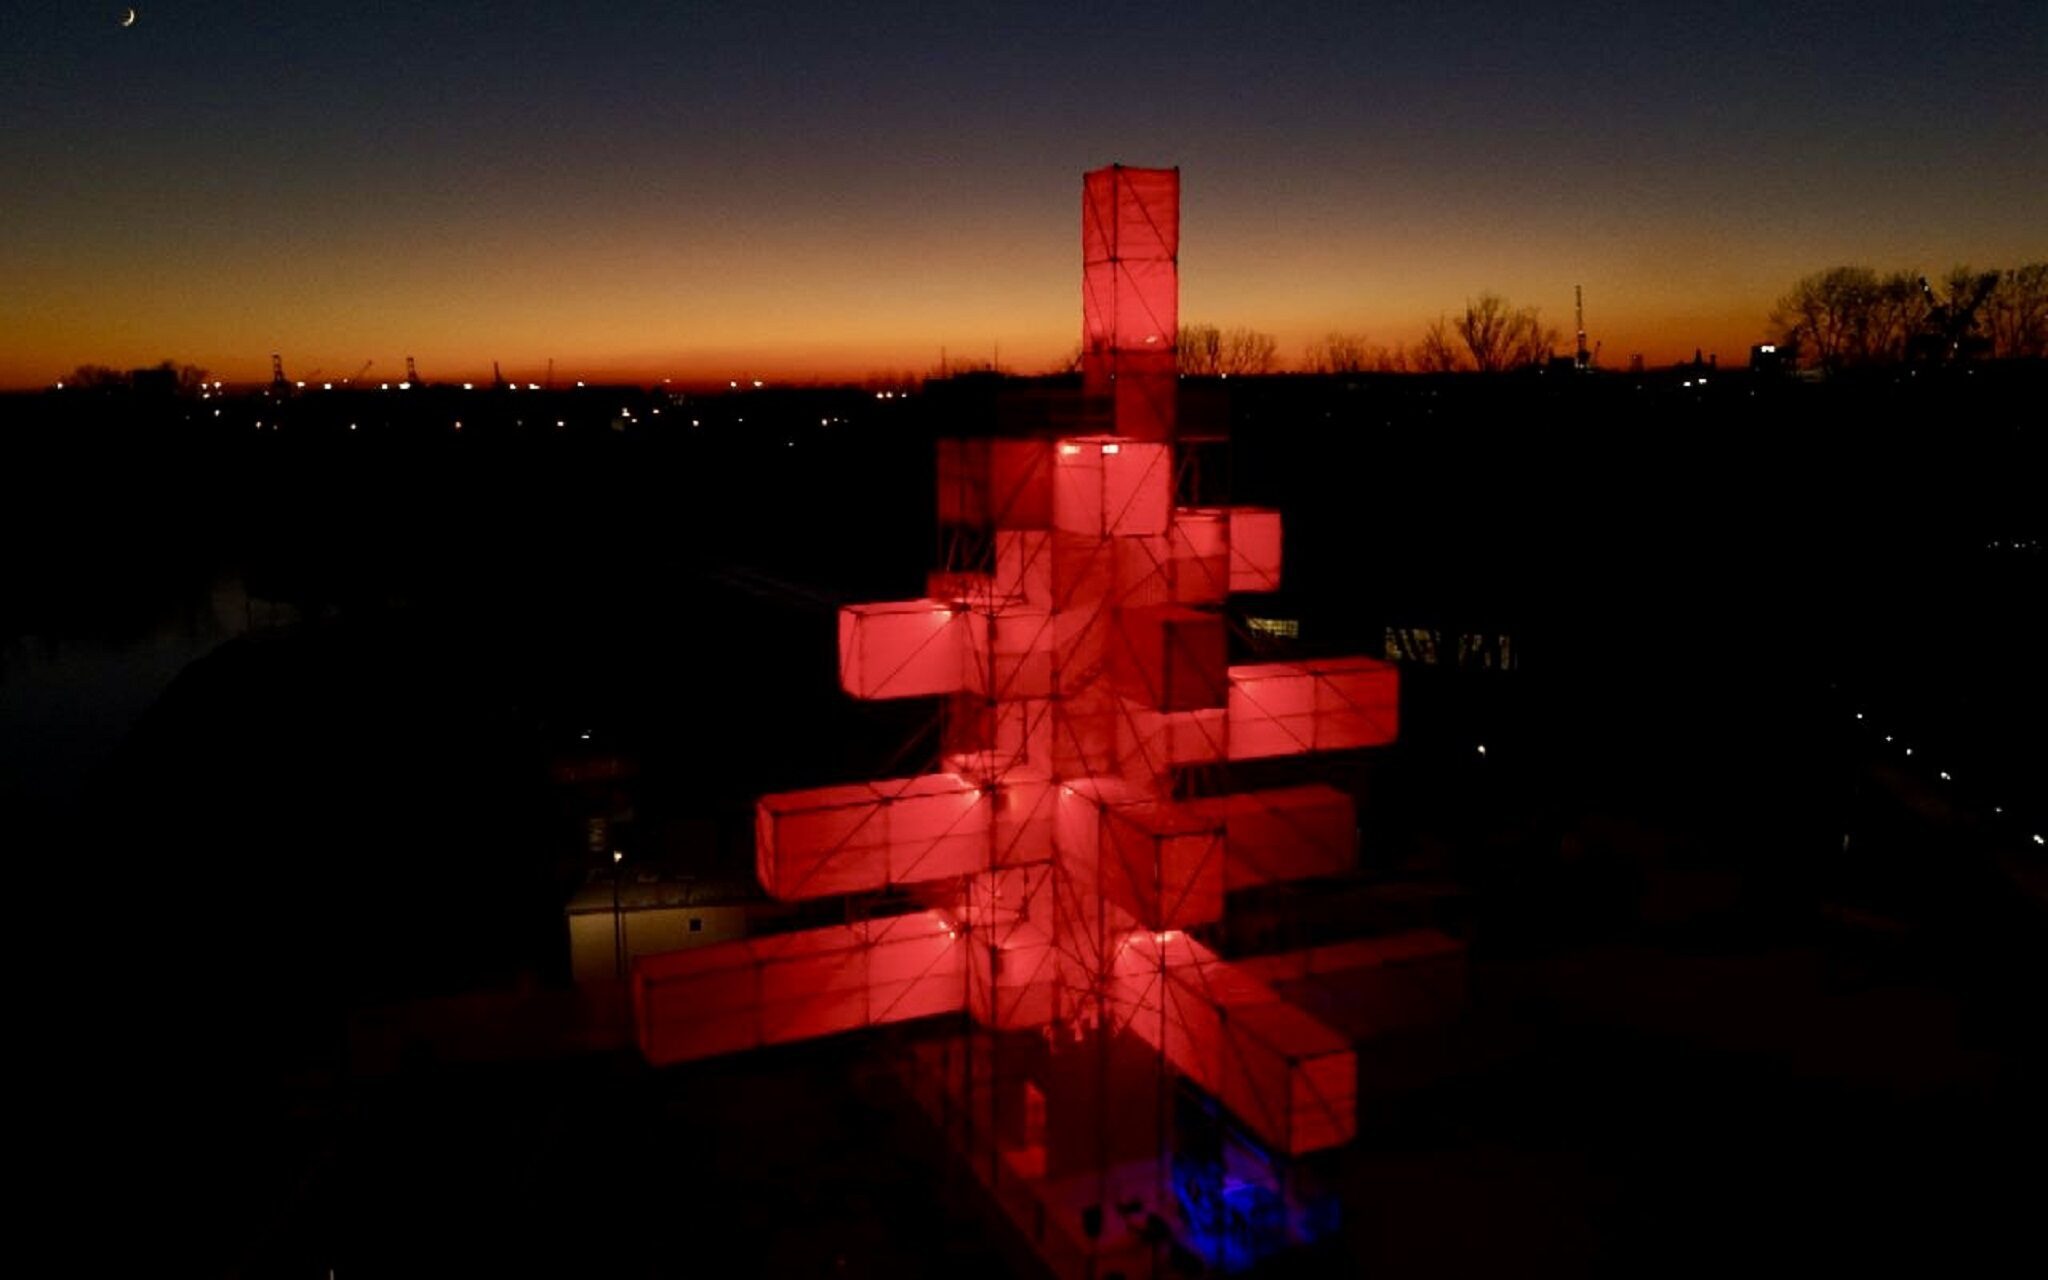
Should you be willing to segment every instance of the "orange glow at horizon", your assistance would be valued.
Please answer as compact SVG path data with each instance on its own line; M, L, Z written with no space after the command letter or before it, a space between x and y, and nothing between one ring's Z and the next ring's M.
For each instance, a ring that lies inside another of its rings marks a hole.
M394 373L413 354L428 381L488 380L495 359L510 378L540 379L552 358L558 379L703 382L745 377L804 382L927 375L945 359L1034 374L1062 365L1080 344L1080 296L1073 274L1074 201L1034 194L1019 207L945 220L870 209L823 234L793 212L766 226L713 218L669 227L641 215L594 227L567 247L552 222L519 227L444 226L418 246L365 269L362 248L329 258L271 238L252 247L79 244L32 264L12 281L17 305L0 351L0 387L45 387L83 363L136 368L168 358L233 382L267 381L273 350L293 377L347 378L371 360L369 375ZM1588 334L1606 368L1624 368L1637 352L1653 367L1690 359L1696 349L1737 364L1764 338L1772 301L1799 276L1839 260L1940 269L1956 258L2003 266L2025 260L2024 245L1992 243L2004 256L1966 255L1936 236L1902 237L1881 244L1793 245L1725 229L1714 235L1649 230L1587 244L1480 221L1439 220L1420 208L1382 226L1330 229L1328 210L1249 214L1229 175L1195 175L1182 247L1183 321L1272 332L1283 368L1297 367L1307 346L1336 330L1388 348L1413 345L1428 322L1488 290L1541 310L1567 354L1573 343L1572 286L1585 286Z

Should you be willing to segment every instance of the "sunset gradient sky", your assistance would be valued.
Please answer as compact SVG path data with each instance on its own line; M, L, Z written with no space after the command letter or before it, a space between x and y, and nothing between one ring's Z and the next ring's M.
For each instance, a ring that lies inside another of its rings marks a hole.
M566 377L831 377L934 366L941 349L1034 372L1057 361L1079 338L1079 175L1109 161L1184 169L1183 317L1273 331L1288 358L1331 328L1399 344L1483 289L1535 305L1567 332L1577 283L1606 364L1747 353L1774 298L1799 274L1841 262L1934 270L2048 259L2048 3L1573 4L1419 3L659 3L150 3L125 30L121 4L0 2L0 386L43 385L81 363L197 362L226 379L265 378L272 350L299 376L398 371L412 353L427 376L535 375L551 356Z

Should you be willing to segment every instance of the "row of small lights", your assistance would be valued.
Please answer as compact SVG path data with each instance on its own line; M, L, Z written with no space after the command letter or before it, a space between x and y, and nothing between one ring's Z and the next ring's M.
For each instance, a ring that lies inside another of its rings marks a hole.
M624 422L637 425L638 421L627 407L620 410ZM878 400L893 399L904 393L880 392L875 394ZM821 427L833 425L846 420L837 418L822 418L820 422ZM211 384L214 393L202 392L202 400L218 392L223 383L216 381ZM413 389L409 381L396 384L398 390L405 391ZM541 384L528 382L526 389L533 391L542 390ZM474 383L466 382L460 385L464 391L474 390ZM507 391L520 390L518 383L511 383L506 386ZM322 390L333 390L334 383L326 382L322 384ZM765 386L761 380L752 380L752 387L759 388ZM658 417L662 410L658 407L652 407L649 412ZM380 390L392 390L392 383L380 384ZM454 430L462 430L462 422L458 420L452 424ZM692 419L690 426L701 427L701 419ZM303 390L308 384L304 381L298 381L295 386ZM557 420L556 427L561 428L566 426L565 420ZM257 420L254 429L263 430L264 424ZM579 388L585 387L585 382L579 379L575 385ZM739 388L737 380L728 383L733 388ZM281 424L273 424L271 430L281 429ZM795 448L795 441L790 440L787 447ZM61 390L64 385L60 380L55 386ZM1113 447L1105 448L1104 452L1115 452ZM350 430L358 429L357 424L351 423ZM218 418L222 411L215 409L214 414Z
M1882 735L1883 741L1887 744L1900 746L1905 757L1912 758L1915 750L1910 746L1896 742L1895 735L1887 733ZM2031 842L2037 846L2048 846L2048 835L2036 832L2031 834ZM1949 770L1937 770L1938 779L1946 783L1951 783L1955 780ZM2004 811L2003 806L1994 804L1991 809L1994 815L2003 817ZM1855 721L1865 722L1866 718L1863 712L1853 712Z
M2048 835L2038 833L2031 833L2031 842L2037 846L2048 846ZM1943 783L1953 783L1954 777L1950 771L1944 769L1936 771L1939 778ZM1488 754L1486 745L1480 742L1476 747L1476 754L1484 759ZM2003 805L1993 805L1992 811L1995 816L2004 816ZM1911 758L1915 753L1911 746L1902 746L1905 757ZM1895 735L1887 734L1882 736L1887 744L1895 744ZM1866 720L1863 712L1854 712L1854 720L1861 722Z
M209 384L201 383L201 399L221 393L222 381L214 381ZM387 382L379 384L379 390L391 390L394 386L401 391L412 390L414 384L409 381L402 381L396 384ZM890 400L908 397L908 392L887 391L874 393L877 400ZM542 384L527 382L524 389L532 391L543 390ZM751 389L761 389L766 385L763 380L755 379L750 381ZM504 384L507 391L518 391L522 387L516 382ZM332 391L336 385L330 381L321 382L320 389ZM308 389L309 383L304 380L296 380L295 389ZM475 390L474 382L463 382L460 389L467 391ZM729 389L740 389L742 384L737 380L729 380ZM66 384L60 379L54 383L55 390L63 390ZM586 386L585 380L576 380L575 386L582 389ZM664 378L664 385L670 384L673 380ZM349 380L344 380L345 387Z

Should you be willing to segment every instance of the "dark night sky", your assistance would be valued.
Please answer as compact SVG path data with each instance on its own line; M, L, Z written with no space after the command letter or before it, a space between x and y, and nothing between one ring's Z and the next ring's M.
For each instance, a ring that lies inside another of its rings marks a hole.
M80 362L195 361L230 379L264 375L270 350L331 377L416 354L431 377L535 369L552 355L566 372L668 375L853 373L933 364L940 346L1030 369L1050 363L1077 339L1078 175L1109 160L1184 167L1183 316L1275 331L1286 355L1333 327L1396 343L1483 288L1538 305L1565 329L1576 282L1609 361L1741 351L1793 277L1841 261L1932 270L2048 258L2048 5L1847 3L1675 5L1451 3L902 4L145 3L131 29L114 3L0 3L0 149L10 190L0 209L0 385L42 384Z

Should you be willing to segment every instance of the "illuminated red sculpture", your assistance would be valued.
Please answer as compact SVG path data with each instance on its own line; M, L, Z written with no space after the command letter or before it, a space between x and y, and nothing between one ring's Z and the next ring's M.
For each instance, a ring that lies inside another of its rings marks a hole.
M985 1028L1128 1031L1144 1039L1276 1151L1298 1154L1343 1143L1355 1134L1356 1065L1350 1043L1184 932L1222 918L1227 892L1270 881L1343 872L1355 859L1355 819L1348 795L1320 784L1176 800L1176 769L1385 744L1397 735L1395 669L1367 658L1230 666L1223 603L1231 592L1275 590L1281 578L1280 514L1270 509L1176 505L1173 342L1177 321L1178 171L1113 168L1088 173L1084 188L1084 378L1113 403L1113 432L1064 439L945 441L939 451L940 519L986 529L994 550L988 571L933 573L926 598L843 608L837 624L841 685L856 698L945 697L948 738L936 773L763 797L757 807L757 873L772 897L789 900L910 886L929 908L915 914L641 958L632 972L639 1047L658 1064L964 1009Z
M1082 228L1083 262L1083 328L1082 361L1085 390L1092 396L1114 396L1116 432L1136 439L1158 441L1172 440L1177 399L1175 346L1178 330L1179 171L1112 166L1085 174Z

